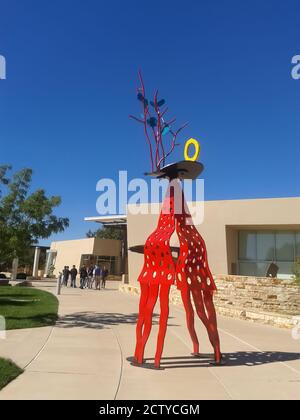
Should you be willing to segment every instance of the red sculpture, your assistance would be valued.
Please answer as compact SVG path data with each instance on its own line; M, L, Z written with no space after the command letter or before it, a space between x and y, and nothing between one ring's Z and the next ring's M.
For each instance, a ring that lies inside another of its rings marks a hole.
M142 364L143 360L145 347L151 331L153 311L159 295L161 309L159 326L159 330L155 360L155 366L159 368L165 337L169 312L169 294L171 285L174 284L175 272L175 266L170 247L170 239L173 234L175 229L174 208L174 190L170 187L164 202L163 207L156 230L150 236L145 244L144 259L144 265L139 278L141 289L141 294L139 310L139 316L136 331L136 338L137 342L136 346L135 357L137 363Z
M143 119L132 117L143 124L147 141L149 145L152 169L151 175L160 178L168 178L170 182L159 219L157 227L147 240L144 249L144 265L139 278L141 292L138 321L136 331L136 345L134 363L138 365L143 365L145 347L151 332L154 308L159 296L160 304L160 312L159 329L154 367L159 368L163 350L169 314L169 296L171 286L176 282L177 287L180 291L186 314L187 325L193 344L193 356L199 356L199 343L195 329L193 301L197 314L205 326L211 343L214 349L215 360L216 364L220 364L222 359L216 314L213 302L213 294L216 290L215 282L209 268L205 243L203 239L195 227L185 201L179 179L195 179L202 171L204 166L199 163L187 161L167 166L161 167L176 145L177 136L183 127L174 132L171 125L175 121L165 122L164 117L167 109L161 112L159 107L165 105L165 100L158 101L158 93L156 92L152 105L156 113L156 117L152 117L149 108L149 102L146 98L144 84L140 73L139 75L142 87L138 89L138 100L142 102L143 110ZM176 229L180 244L180 253L175 265L170 246L170 240ZM172 135L170 152L165 152L165 147L162 140L166 131ZM148 126L152 130L155 147L155 156L148 131Z
M213 301L213 294L217 289L212 275L209 268L205 242L193 224L191 216L188 211L182 191L183 202L182 213L175 216L176 220L176 231L178 235L180 243L180 255L177 263L176 270L177 287L181 292L182 299L186 313L187 325L193 344L195 357L199 354L199 343L194 326L194 310L192 305L191 296L192 296L197 314L207 329L210 341L214 349L215 356L215 360L217 364L221 362L221 355L216 313Z

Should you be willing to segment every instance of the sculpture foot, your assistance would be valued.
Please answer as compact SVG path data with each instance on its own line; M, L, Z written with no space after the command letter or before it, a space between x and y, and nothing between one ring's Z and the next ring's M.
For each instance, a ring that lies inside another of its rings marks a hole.
M215 360L216 361L209 363L212 365L217 367L220 366L218 367L224 366L226 365L226 361L223 355L222 354L220 358Z
M128 360L126 361L130 362L131 366L136 367L147 369L156 370L165 370L164 368L159 365L155 365L154 363L146 363L144 359L142 363L138 363L138 362L134 357L130 357L126 359Z
M144 358L140 363L137 358L138 357L132 356L134 357L128 357L127 360L129 362L133 365L141 366L141 364L142 366L145 362Z
M212 359L214 356L212 354L198 353L191 353L192 356L197 358L206 359Z
M165 370L164 368L159 365L153 364L148 364L145 366L147 369L156 370Z

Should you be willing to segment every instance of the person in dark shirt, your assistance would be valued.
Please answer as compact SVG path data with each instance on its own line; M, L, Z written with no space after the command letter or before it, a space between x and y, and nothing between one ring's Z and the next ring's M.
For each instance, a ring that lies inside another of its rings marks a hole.
M104 288L105 290L106 285L106 281L109 273L106 267L104 266L102 270L102 288Z
M88 275L87 270L85 266L83 266L80 270L80 288L82 289L86 287L86 284Z
M70 271L71 279L71 286L72 288L76 288L76 280L78 273L77 269L76 268L74 264L73 267Z
M68 266L65 266L63 272L62 271L63 279L63 285L67 287L68 283L69 275L70 277L70 271Z
M95 280L95 286L96 290L100 290L101 288L101 274L102 270L101 267L100 267L96 265L95 268L94 272Z

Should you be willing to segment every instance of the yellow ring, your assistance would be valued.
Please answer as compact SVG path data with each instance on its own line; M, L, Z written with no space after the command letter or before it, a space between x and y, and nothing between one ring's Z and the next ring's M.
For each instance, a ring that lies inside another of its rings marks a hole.
M200 145L198 141L192 138L186 142L184 150L184 157L186 161L197 161L198 157L199 159L200 149ZM192 144L195 148L195 152L193 156L191 158L189 155L189 149Z

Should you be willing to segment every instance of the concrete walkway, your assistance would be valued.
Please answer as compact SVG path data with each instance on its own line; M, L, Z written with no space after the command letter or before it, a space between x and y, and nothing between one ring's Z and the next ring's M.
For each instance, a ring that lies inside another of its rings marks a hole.
M24 373L0 392L0 400L11 399L159 399L300 399L300 341L293 340L290 331L224 318L219 319L222 348L227 358L227 367L212 367L206 359L195 359L190 357L191 343L185 325L185 315L182 308L171 306L170 317L163 362L164 370L156 371L132 367L126 359L133 355L135 340L135 326L138 303L137 297L121 293L117 290L118 284L110 282L106 291L63 289L60 299L60 320L55 327L8 332L8 340L1 342L0 356L9 357L25 369ZM197 322L198 334L201 341L201 352L212 353L203 327ZM147 348L146 357L150 358L154 356L157 330L157 317ZM50 291L52 286L48 284L45 289Z

